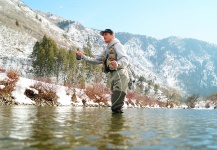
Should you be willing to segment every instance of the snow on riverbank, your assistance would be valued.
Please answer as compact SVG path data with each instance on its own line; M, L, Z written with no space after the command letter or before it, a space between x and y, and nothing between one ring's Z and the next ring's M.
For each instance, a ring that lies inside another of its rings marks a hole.
M100 105L105 107L105 104L101 102L97 103L90 99L86 94L84 89L74 88L69 89L69 87L54 84L41 82L47 85L50 87L54 88L58 97L57 102L61 105L67 106L71 105L76 106L83 106L85 100L86 105L90 106L94 106L96 107ZM32 88L32 86L41 81L38 81L21 77L20 77L16 84L12 93L12 96L17 103L19 104L23 104L34 105L36 102L32 100L24 94L27 89L31 90L34 94L38 94L40 92L34 88ZM151 106L147 105L148 106L142 106L136 103L136 100L132 99L130 104L127 98L124 104L124 108L132 108L136 107L149 108L162 108L156 104ZM197 102L194 109L205 109L203 108L215 109L215 104L209 101L201 101ZM9 80L11 80L7 77L6 73L0 73L0 81ZM103 96L107 101L108 106L111 106L110 95L106 94ZM174 109L186 109L188 108L186 104L183 104L179 106L175 106ZM0 84L0 90L5 88L5 86ZM75 101L71 100L73 99L73 95L75 92ZM206 106L210 105L209 106L209 107Z
M33 82L33 80L28 79L20 77L17 83L16 84L15 89L12 93L12 95L15 99L15 101L21 104L34 104L35 102L33 101L24 94L24 93L27 88L31 88L28 86L31 86Z
M72 102L72 98L73 92L69 93L65 92L68 90L68 87L54 84L46 83L42 83L48 85L56 90L56 94L58 97L57 101L61 104L59 105L70 105L74 104L76 106L83 106L83 104L82 100L85 99L87 105L98 106L99 104L88 98L83 89L81 89L75 88L76 102ZM21 77L20 77L16 84L12 93L12 98L13 96L14 100L20 104L35 104L35 102L29 98L24 94L27 88L31 90L36 94L39 92L35 89L30 86L32 86L38 82L41 82L39 81L33 80ZM0 73L0 81L9 80L7 79L11 80L7 77L6 73ZM4 85L0 85L0 89L6 88L5 87Z

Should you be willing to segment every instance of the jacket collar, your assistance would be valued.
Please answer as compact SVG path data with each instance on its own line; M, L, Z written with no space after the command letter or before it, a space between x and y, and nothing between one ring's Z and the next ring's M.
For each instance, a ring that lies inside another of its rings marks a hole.
M108 45L107 47L109 48L111 46L117 43L121 43L120 42L118 39L114 38Z

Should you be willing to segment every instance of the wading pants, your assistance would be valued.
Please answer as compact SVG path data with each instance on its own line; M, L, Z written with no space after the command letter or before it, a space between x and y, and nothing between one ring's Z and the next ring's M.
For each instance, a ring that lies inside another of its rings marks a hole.
M111 98L112 104L112 108L111 106L112 112L116 113L120 112L122 107L124 104L124 102L126 95L128 87L129 77L126 69L119 69L121 70L114 71L110 73L111 90L112 92Z

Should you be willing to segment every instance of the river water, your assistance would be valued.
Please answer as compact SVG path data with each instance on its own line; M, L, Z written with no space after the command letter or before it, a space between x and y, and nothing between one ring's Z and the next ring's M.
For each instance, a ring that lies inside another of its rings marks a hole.
M182 109L178 110L172 109L143 109L141 108L125 109L125 113L121 115L117 115L111 114L110 108L93 108L65 107L47 107L25 106L0 106L0 150L21 150L25 149L36 150L48 150L75 149L80 150L84 149L88 150L103 149L151 149L149 150L163 149L167 150L180 149L186 150L191 149L199 149L203 150L208 149L217 149L217 114L216 110L192 110Z

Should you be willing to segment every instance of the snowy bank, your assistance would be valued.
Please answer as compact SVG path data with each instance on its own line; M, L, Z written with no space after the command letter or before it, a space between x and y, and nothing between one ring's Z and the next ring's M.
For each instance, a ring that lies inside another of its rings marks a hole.
M21 77L20 76L15 85L10 97L4 98L1 92L6 87L3 83L6 81L11 80L6 73L0 73L0 101L0 105L4 105L2 101L11 101L6 104L11 105L15 104L20 105L33 105L42 106L46 105L51 106L66 106L89 107L111 107L110 94L103 94L102 96L105 101L101 102L94 100L87 96L85 89L73 88L55 84L38 81ZM169 107L162 107L157 103L150 103L148 104L142 103L142 100L137 100L131 97L130 99L126 98L124 102L124 108L171 108ZM205 109L203 108L215 109L216 105L211 101L200 101L195 104L195 109ZM182 105L171 107L174 109L186 109L189 107L185 104L180 104ZM43 94L47 97L38 97L42 90L46 91ZM99 97L96 94L95 97Z

